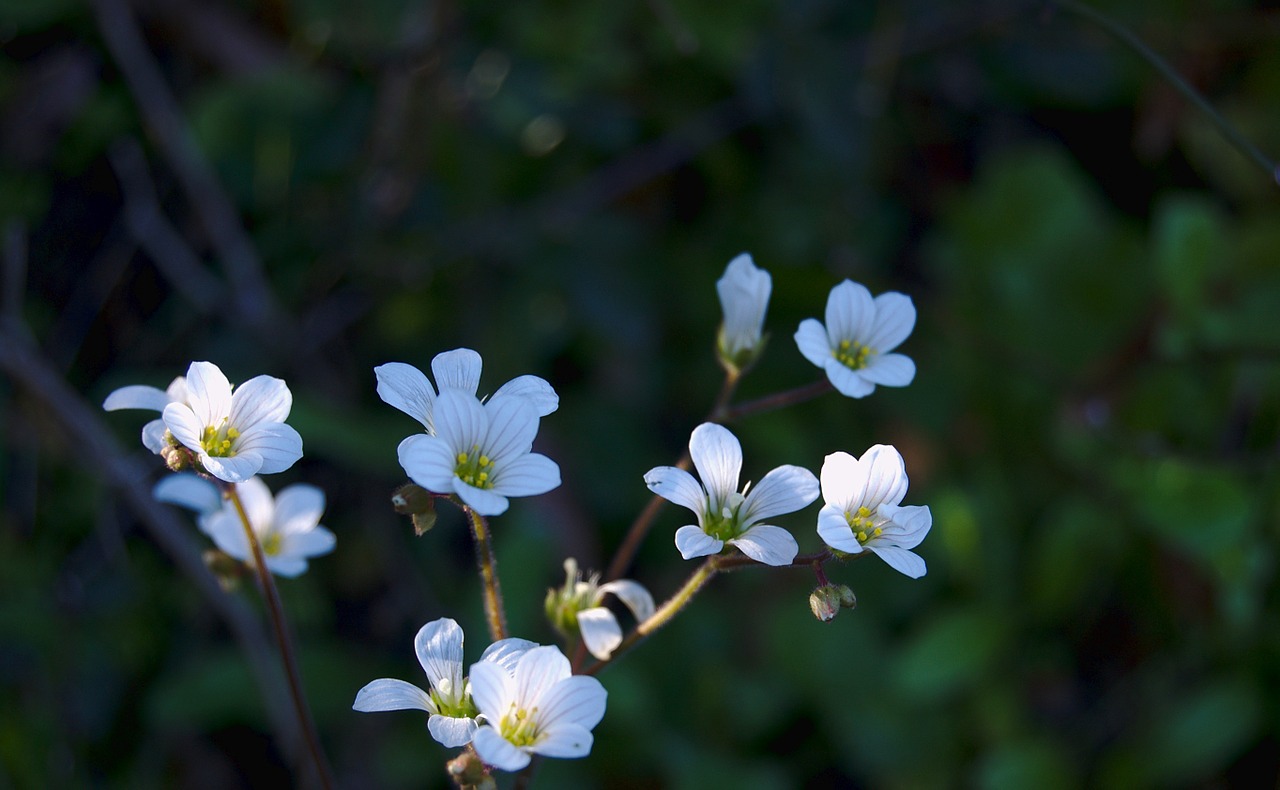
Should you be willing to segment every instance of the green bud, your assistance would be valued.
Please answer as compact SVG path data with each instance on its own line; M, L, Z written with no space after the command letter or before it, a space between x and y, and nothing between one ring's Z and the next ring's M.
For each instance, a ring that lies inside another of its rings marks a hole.
M850 588L846 585L833 585L829 584L818 588L812 592L809 600L812 613L818 619L823 622L829 622L835 618L841 608L856 608L856 597Z

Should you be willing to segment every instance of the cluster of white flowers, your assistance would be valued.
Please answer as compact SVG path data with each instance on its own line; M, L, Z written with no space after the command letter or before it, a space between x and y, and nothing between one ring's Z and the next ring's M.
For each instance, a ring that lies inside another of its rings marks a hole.
M223 553L250 567L255 563L250 537L259 545L267 571L290 578L305 572L309 559L332 551L336 537L319 523L326 503L323 491L303 483L287 486L274 496L258 475L286 471L302 456L302 440L287 421L293 396L282 380L260 375L234 388L215 364L195 361L165 389L133 385L113 391L102 405L109 410L136 408L162 412L142 429L142 443L174 469L194 472L168 476L154 488L157 499L195 510L199 527ZM674 531L675 545L684 560L735 552L770 567L799 564L796 537L772 520L808 507L822 494L816 532L830 549L812 563L871 551L908 577L924 576L925 561L913 552L933 524L928 507L902 505L908 483L903 457L892 446L874 445L860 459L842 451L827 455L819 476L799 465L781 465L739 488L744 456L738 438L722 425L709 421L692 430L688 453L698 477L679 467L657 466L643 476L650 491L693 512L697 520ZM464 673L463 630L453 619L440 618L422 626L413 642L428 688L387 677L360 688L352 707L363 712L413 709L427 712L429 734L445 747L470 747L487 768L516 772L530 763L531 756L582 757L592 749L592 730L604 716L607 693L593 676L576 674L560 649L517 638L498 639ZM386 403L416 419L424 430L401 441L397 457L424 504L422 513L434 519L433 498L448 498L482 519L506 512L512 498L546 493L560 485L560 469L552 459L531 450L542 418L557 411L559 397L548 381L527 374L507 382L489 397L478 396L482 365L480 354L464 347L439 354L431 362L434 383L418 368L394 361L374 368L378 394ZM912 332L917 314L910 298L895 292L873 297L864 286L845 280L830 291L824 323L807 318L793 335L801 354L823 371L832 388L849 397L862 398L879 386L905 386L914 379L915 363L894 351ZM657 617L653 598L638 581L581 576L576 560L568 559L564 587L550 589L544 606L552 625L603 663L624 643L622 626L603 600L613 594L641 625ZM725 316L717 337L718 354L732 385L759 357L768 338L763 329L773 280L745 253L733 258L716 287ZM826 584L821 571L814 612L826 621L854 599L847 587Z

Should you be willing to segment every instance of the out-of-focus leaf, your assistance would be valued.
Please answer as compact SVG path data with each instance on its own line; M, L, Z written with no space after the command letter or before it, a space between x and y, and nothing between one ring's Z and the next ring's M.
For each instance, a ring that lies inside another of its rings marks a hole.
M923 700L933 700L968 688L990 669L1002 649L1009 628L997 611L977 606L955 609L931 616L920 625L913 636L902 649L893 666L898 686L909 696Z

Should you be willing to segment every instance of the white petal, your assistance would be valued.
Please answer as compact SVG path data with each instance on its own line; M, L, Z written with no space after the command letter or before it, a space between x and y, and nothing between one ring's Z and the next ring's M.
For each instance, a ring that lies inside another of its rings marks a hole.
M491 726L481 726L474 733L471 744L483 762L496 769L510 772L519 771L528 765L531 759L529 754L519 749L507 741Z
M159 419L150 421L143 426L141 433L142 444L149 450L158 455L164 448L167 443L164 435L166 427L162 419Z
M826 362L824 369L829 379L836 390L847 397L862 398L874 391L875 385L834 358L829 358Z
M417 657L433 687L440 690L442 680L446 680L452 696L456 701L462 693L464 632L457 622L449 618L441 618L426 624L416 633L414 645Z
M879 546L868 543L866 548L875 553L894 569L912 578L919 578L926 574L926 563L922 558L906 549L890 546Z
M811 318L801 322L794 336L798 348L804 357L813 364L823 368L827 361L832 358L832 348L826 330L820 322Z
M245 431L236 441L234 449L237 454L256 453L261 459L258 473L267 474L277 473L288 469L303 456L302 438L295 429L286 424L278 422L260 422L254 427Z
M400 464L408 476L415 482L429 491L440 494L449 494L454 492L454 484L457 479L455 470L457 464L455 451L441 437L418 434L408 437L398 445L398 456Z
M555 684L541 699L539 714L545 725L549 728L564 724L575 724L589 730L597 725L603 717L606 709L607 692L596 678L584 675L567 676Z
M217 425L230 414L232 398L231 386L226 377L216 365L205 361L191 363L186 376L188 395L187 403L191 408L202 428Z
M749 526L759 521L800 510L812 503L819 496L819 481L807 468L791 465L784 465L771 470L748 493L740 515L744 526Z
M248 480L261 470L263 457L253 452L240 452L236 456L227 458L215 458L201 452L201 461L206 471L213 476L226 482L239 483Z
M154 387L141 385L130 385L118 389L109 394L103 403L103 409L109 411L125 409L142 409L158 411L163 411L171 400L167 392Z
M897 506L885 504L880 506L879 513L885 517L891 519L891 523L886 527L884 535L891 544L906 549L914 548L927 536L932 524L931 512L927 506Z
M267 568L276 575L288 578L295 578L307 570L309 564L305 558L293 556L276 555L266 557Z
M491 489L482 489L470 485L460 479L454 478L454 491L463 502L478 514L484 516L496 516L506 512L509 506L508 498Z
M850 500L855 504L865 505L873 510L884 504L897 505L904 497L908 487L908 482L902 457L894 447L887 445L873 445L863 456L859 463L862 478L865 482L865 489L860 493L855 490L856 497Z
M771 525L757 524L741 535L728 541L754 560L770 566L781 566L790 564L798 552L798 545L793 536L785 529Z
M729 430L715 423L703 423L693 430L689 445L691 457L710 499L710 509L717 512L728 497L737 491L737 486L742 463L742 453L740 443Z
M287 533L281 536L281 553L293 556L305 558L319 556L331 552L337 540L331 531L322 526L316 526L308 531Z
M826 328L830 343L828 348L834 348L843 340L857 341L865 345L867 340L871 336L876 316L874 302L868 290L860 284L846 280L833 288L829 295L825 315Z
M824 502L841 510L848 509L858 491L865 490L865 473L855 457L843 451L839 451L826 456L820 472L821 489Z
M578 725L568 723L547 729L535 745L530 748L534 752L548 757L561 758L580 758L589 754L593 743L593 737L589 729Z
M914 362L907 356L900 354L881 354L872 356L867 366L857 372L864 378L879 385L900 387L909 385L915 377L916 369Z
M671 502L689 509L700 516L705 513L707 506L707 495L703 488L691 474L677 467L666 466L653 468L645 474L644 480L648 488L654 493Z
M275 504L273 496L268 486L261 478L253 477L237 484L236 489L250 522L258 534L264 534L274 522Z
M755 266L750 255L743 253L733 259L716 285L724 316L724 332L728 352L732 354L744 349L752 348L759 342L764 318L771 290L771 276Z
M483 660L474 664L470 668L469 676L472 698L477 708L488 720L497 722L507 713L510 705L515 699L515 679L514 674L495 661ZM525 651L520 654L521 659L529 651Z
M413 709L434 712L435 708L426 692L411 684L401 680L385 678L372 681L358 691L353 706L354 711L370 712Z
M200 527L213 541L219 550L242 562L251 562L251 554L243 526L238 516L228 508L201 519Z
M613 613L603 606L578 611L577 618L582 639L588 650L597 659L606 660L622 641L622 631Z
M374 368L377 385L377 393L384 402L418 420L424 427L428 433L434 433L433 420L433 408L436 395L435 391L425 374L415 367L404 363L392 362Z
M188 405L180 403L170 403L162 413L162 419L166 427L178 442L189 449L198 452L203 452L201 440L206 426Z
M478 353L471 349L461 348L438 354L431 363L432 370L438 389L442 392L447 389L457 389L472 395L477 393L482 370L482 359Z
M461 452L472 453L474 448L480 447L488 428L489 418L484 407L475 396L455 389L444 390L436 400L434 419L436 435L448 445L455 453Z
M494 394L493 399L502 396L512 396L524 398L533 406L538 416L543 417L553 413L558 408L559 398L553 387L546 381L540 377L529 375L523 375L511 380L498 389Z
M516 665L521 655L528 650L539 646L538 643L525 639L517 638L508 638L492 643L481 655L480 662L491 662L503 667L509 674L514 674Z
M846 553L855 554L859 553L863 550L846 519L843 514L844 509L833 505L827 505L820 511L818 520L817 531L821 539L832 548Z
M896 292L887 292L875 298L875 320L873 330L864 342L869 347L882 354L890 351L902 343L911 333L916 322L916 310L909 296Z
M686 560L718 553L723 547L723 541L708 535L698 526L688 525L678 529L675 534L675 544L682 556Z
M493 491L505 496L530 496L542 494L557 488L561 484L560 469L555 462L543 455L535 453L529 453L507 461L500 469L496 469L493 481Z
M194 474L174 474L161 479L153 489L153 495L157 500L187 508L199 514L207 514L222 510L223 500L221 493L214 484Z
M654 601L648 590L642 585L634 581L626 579L620 579L602 585L597 589L601 595L611 593L617 596L626 605L638 622L642 622L654 614L655 606Z
M475 720L468 717L451 717L437 714L431 716L428 721L428 729L433 738L447 748L455 748L465 746L470 742L477 727Z
M292 395L284 380L264 375L259 375L243 383L236 388L232 397L229 423L242 433L246 433L259 423L282 423L288 418L292 404Z
M306 484L293 484L281 489L275 497L274 523L276 531L282 534L311 531L318 523L325 509L325 494L318 487Z
M569 661L556 646L541 646L527 651L522 655L517 664L515 678L516 685L515 698L522 707L540 707L544 697L559 681L572 675Z
M492 398L484 407L489 421L488 429L481 444L482 448L500 470L504 461L529 452L539 424L537 413L529 402L519 397L505 396Z

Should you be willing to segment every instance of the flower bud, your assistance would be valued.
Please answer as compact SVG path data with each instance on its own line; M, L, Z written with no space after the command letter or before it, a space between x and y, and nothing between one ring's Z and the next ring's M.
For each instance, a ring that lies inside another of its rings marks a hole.
M488 772L478 755L471 749L467 749L447 763L447 772L459 787L477 790L494 790L496 784L493 778Z
M204 563L216 579L224 592L232 592L237 588L244 573L244 565L238 560L219 550L211 549L205 551L202 556Z
M815 589L810 596L810 604L811 610L815 617L823 622L830 622L838 613L841 608L856 608L856 597L850 588L846 585L833 585L829 584Z
M410 515L416 534L421 536L435 525L437 516L434 506L434 497L423 488L413 483L408 483L396 489L391 498L393 509L398 513L404 515Z
M195 468L191 452L184 447L167 444L161 449L160 454L166 465L172 472L181 472Z
M732 375L740 374L752 365L763 350L766 337L761 334L771 290L771 278L769 274L755 266L750 255L744 253L734 258L726 268L724 275L716 284L724 314L724 320L720 328L717 346L721 363Z
M566 584L562 587L549 589L544 602L545 611L549 621L554 628L568 639L578 634L577 612L596 605L599 576L593 576L587 581L583 581L576 560L568 557L563 564L566 574Z

